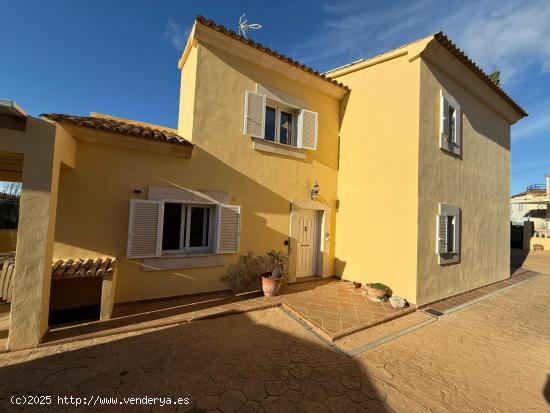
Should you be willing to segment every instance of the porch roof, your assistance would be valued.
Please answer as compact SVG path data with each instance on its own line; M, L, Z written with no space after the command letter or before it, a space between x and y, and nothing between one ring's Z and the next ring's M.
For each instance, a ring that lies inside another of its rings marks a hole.
M171 131L166 129L161 129L149 127L135 123L95 116L78 116L74 115L53 113L49 114L45 113L40 116L59 123L64 123L87 128L98 129L110 132L117 133L160 142L192 148L194 145L186 139Z
M52 278L56 279L61 278L96 277L108 275L112 273L116 264L116 260L112 258L79 258L77 259L57 260L52 263Z

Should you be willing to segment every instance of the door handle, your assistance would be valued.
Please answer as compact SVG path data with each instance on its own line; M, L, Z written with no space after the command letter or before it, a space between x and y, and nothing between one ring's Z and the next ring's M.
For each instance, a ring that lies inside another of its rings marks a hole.
M310 245L309 244L301 244L302 247L306 247Z

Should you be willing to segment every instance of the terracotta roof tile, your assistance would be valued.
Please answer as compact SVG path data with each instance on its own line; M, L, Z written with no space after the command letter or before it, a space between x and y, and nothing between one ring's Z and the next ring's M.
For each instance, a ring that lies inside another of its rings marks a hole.
M80 258L78 259L58 260L52 263L52 278L56 279L61 278L96 277L108 275L113 273L116 260L109 258L102 258L88 259Z
M528 116L527 112L509 96L506 92L493 82L485 72L478 66L442 32L438 32L434 36L438 43L445 48L451 53L467 67L471 70L483 81L506 101L519 113L523 116Z
M293 59L279 53L263 45L236 33L233 31L219 24L200 15L198 15L195 20L204 26L208 27L231 38L239 41L245 44L270 55L293 66L311 74L322 79L347 91L351 89L342 83L327 76Z
M172 132L165 130L147 127L129 122L104 118L89 116L77 116L73 115L52 113L53 114L42 114L41 116L50 120L62 123L67 123L83 127L105 130L105 131L123 134L140 138L163 142L176 145L193 147L193 144L182 137Z

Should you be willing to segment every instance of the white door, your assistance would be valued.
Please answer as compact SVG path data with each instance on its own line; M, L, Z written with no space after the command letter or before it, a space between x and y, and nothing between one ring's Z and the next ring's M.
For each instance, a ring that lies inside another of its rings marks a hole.
M297 262L296 277L304 277L316 275L316 267L318 251L318 215L316 210L301 210L298 215L297 230Z

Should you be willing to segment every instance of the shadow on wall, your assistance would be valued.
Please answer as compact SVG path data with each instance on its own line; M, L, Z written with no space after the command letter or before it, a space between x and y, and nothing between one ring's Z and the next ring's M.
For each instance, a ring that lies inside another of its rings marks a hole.
M543 391L544 396L548 404L550 405L550 375L548 376L547 377L547 381L545 387Z
M80 143L77 153L77 167L73 170L65 170L61 173L55 236L54 258L61 254L67 258L86 256L119 256L119 277L117 283L117 302L164 296L181 294L195 292L217 290L227 288L227 283L220 280L226 273L226 266L143 272L139 260L126 260L128 225L129 200L133 198L146 198L148 185L168 186L167 181L182 187L210 191L223 191L229 194L231 203L242 205L240 254L252 251L259 255L271 250L282 250L288 254L288 247L283 244L288 239L290 200L278 194L275 188L270 188L256 182L265 179L266 171L260 170L253 176L247 176L196 146L191 160L145 152ZM305 184L296 186L295 193L286 196L307 199L310 188ZM226 256L226 265L236 261L239 257L230 254ZM96 159L102 159L102 169L97 170ZM135 189L141 189L142 195L133 194ZM282 183L287 190L292 183ZM139 286L134 282L139 275ZM86 195L82 194L82 188L86 188Z
M462 89L452 81L430 62L425 60L427 68L437 81L442 85L449 87L448 92L458 100L462 109L475 108L482 108L482 110L468 110L463 113L463 122L462 127L464 131L464 123L467 121L472 129L509 151L511 143L509 137L509 129L507 123L505 126L504 121L483 104L478 101L475 97ZM502 124L497 126L496 122L488 122L491 118L499 120ZM464 139L462 143L463 148L462 153L464 153ZM427 48L437 47L430 44ZM502 130L497 131L501 126Z
M241 74L253 82L261 83L269 79L267 86L273 87L282 91L288 90L289 81L288 77L280 76L275 76L269 69L250 64L242 59L232 55L222 50L208 46L206 48L213 58L220 60L211 65L216 68L218 64L226 65L225 70L225 76L231 73L228 68L232 69L234 73ZM311 109L319 111L319 118L328 117L333 108L337 112L341 108L345 110L347 103L347 97L345 101L344 106L340 105L335 101L331 103L333 99L298 82L291 81L293 92L287 92L291 95L300 96L304 97L314 92L315 96L315 101L319 102L318 108ZM329 130L325 128L320 129L318 145L333 145L335 151L337 150L339 138L339 121L342 117L334 117L334 130ZM314 161L332 169L338 169L338 158L333 156L332 151L317 150L314 154ZM313 163L312 153L305 159L292 159L296 163ZM209 64L209 57L203 56L203 64ZM330 108L326 112L322 112L325 107ZM239 95L239 99L244 99L244 92L241 98ZM335 105L332 109L330 104ZM223 105L221 101L218 104Z
M356 359L334 352L278 309L271 309L252 313L205 320L158 330L70 351L80 344L76 343L66 345L67 350L34 360L18 362L0 369L0 393L5 394L53 394L52 410L58 410L62 407L56 405L57 395L113 397L188 397L195 410L183 405L185 411L236 411L243 407L245 411L257 411L261 407L266 411L300 411L309 412L330 411L349 412L354 411L387 412L392 410L384 405L384 396L377 392L383 385L367 375L364 368ZM0 411L12 410L9 397L0 399ZM19 354L10 352L9 357L16 358ZM156 409L152 406L146 406L145 410ZM25 357L29 352L21 352L21 357Z
M339 277L342 278L346 266L346 262L339 259L335 257L334 262L334 274Z
M65 245L95 252L100 255L125 256L127 239L129 200L135 198L145 199L148 185L169 186L168 181L186 188L228 192L232 203L242 205L241 246L246 250L255 245L260 253L273 249L272 240L278 237L281 248L288 235L267 227L264 218L249 211L289 216L290 201L205 152L196 147L192 160L188 160L126 149L122 150L83 144L84 148L80 152L89 152L84 159L78 159L77 168L63 171L61 175L55 241ZM105 166L101 177L94 173L93 157L97 152L102 154ZM87 188L87 196L77 196L83 187ZM142 195L133 194L134 189L142 189ZM101 178L112 177L107 184ZM127 173L129 167L133 167L132 175ZM304 190L303 198L307 197L308 191ZM127 158L120 161L122 154ZM89 199L95 199L92 206ZM250 232L253 226L255 236ZM283 228L290 226L285 222Z
M521 249L511 248L510 251L511 256L510 261L511 268L512 267L518 268L522 267L530 252L529 250L525 250Z

